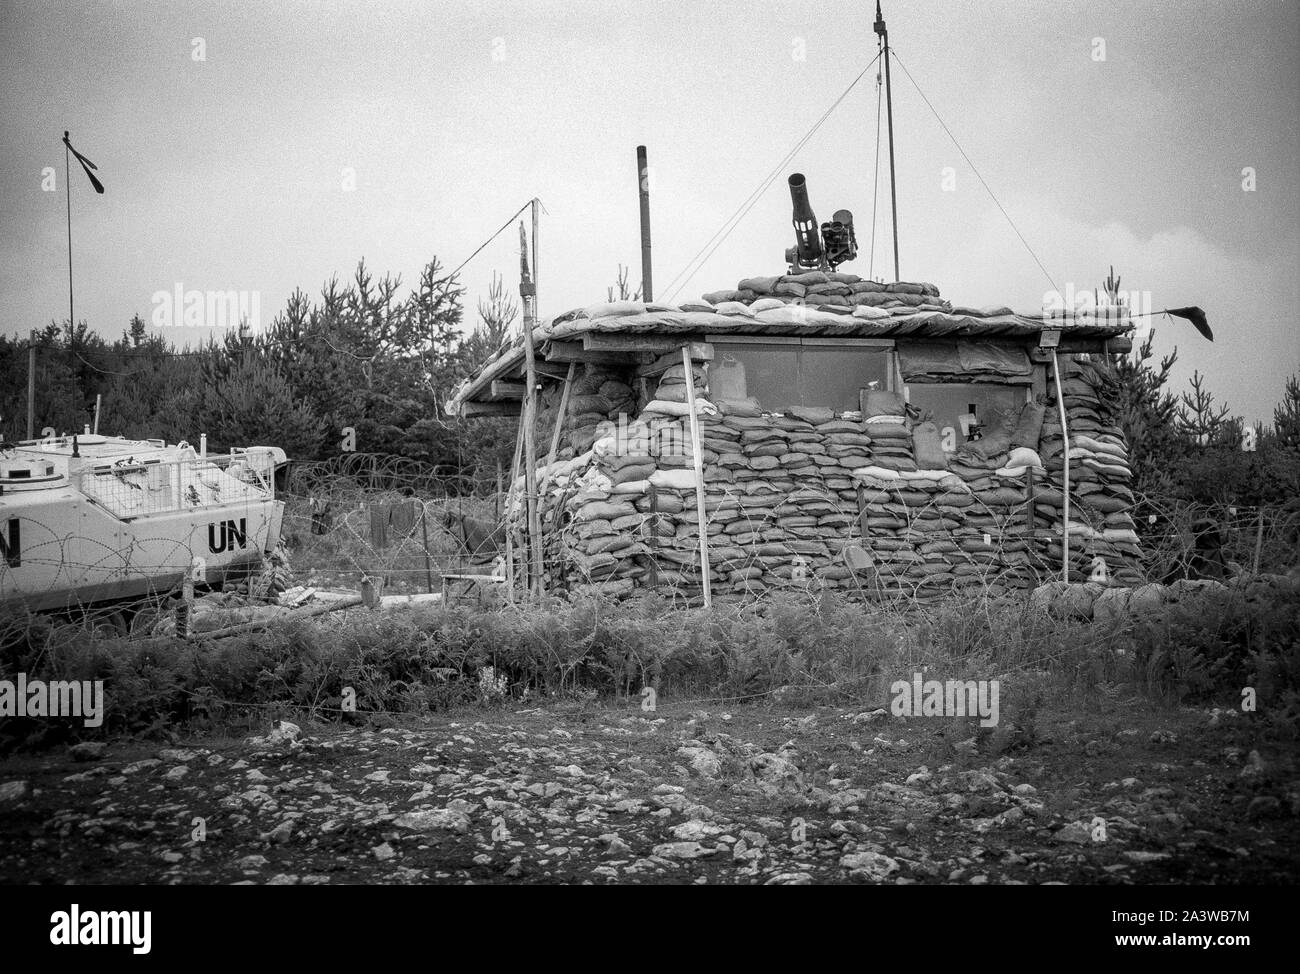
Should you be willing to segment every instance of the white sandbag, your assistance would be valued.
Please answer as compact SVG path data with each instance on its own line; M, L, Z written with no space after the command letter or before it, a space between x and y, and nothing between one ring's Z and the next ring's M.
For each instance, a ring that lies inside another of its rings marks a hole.
M691 411L690 406L686 403L679 403L660 400L653 400L646 405L643 412L651 412L681 417L688 416ZM707 400L696 397L695 404L697 415L714 416L718 414L717 408Z
M640 495L646 493L649 486L649 480L643 479L613 485L611 489L612 494L621 494Z
M1018 447L1011 450L1007 462L1006 467L1031 467L1042 470L1043 465L1039 454L1033 449L1026 447Z
M593 468L576 481L582 490L611 491L613 487L612 480L597 468Z
M919 469L914 471L898 471L897 474L902 479L909 480L928 480L939 482L946 478L952 476L948 470L944 469Z
M1072 438L1075 445L1095 453L1103 453L1124 461L1128 459L1126 451L1121 446L1088 436L1084 434L1076 434Z
M737 316L750 318L754 318L755 315L748 305L738 301L727 301L709 309L714 313L732 316Z
M900 479L899 473L891 469L878 466L870 465L865 467L855 468L852 472L853 476L860 478L867 478L887 481Z
M591 319L606 317L637 315L646 313L646 304L636 301L625 300L591 305L584 309L582 313L584 317Z
M697 484L694 469L661 469L656 471L647 478L647 483L658 488L662 488L678 490L694 490Z

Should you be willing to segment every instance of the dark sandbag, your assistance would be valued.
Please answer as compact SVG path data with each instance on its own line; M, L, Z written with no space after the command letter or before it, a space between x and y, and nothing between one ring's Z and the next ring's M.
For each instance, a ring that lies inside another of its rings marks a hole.
M1030 402L1025 405L1021 412L1010 442L1011 447L1026 447L1037 450L1047 407L1035 402Z
M863 414L868 417L885 415L896 416L904 416L906 405L902 395L896 392L876 390L870 390L862 394L861 401Z
M936 424L930 420L916 426L912 431L913 455L918 467L924 470L932 470L947 469L948 461L947 453L943 450L939 433Z

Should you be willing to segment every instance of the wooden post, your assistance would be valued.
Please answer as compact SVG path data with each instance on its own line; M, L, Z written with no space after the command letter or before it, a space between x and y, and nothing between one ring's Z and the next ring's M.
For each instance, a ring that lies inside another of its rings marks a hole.
M1035 525L1036 507L1034 485L1034 469L1031 465L1026 471L1027 505L1027 526L1029 530L1029 536L1032 540Z
M690 344L682 346L682 355L685 377L692 442L693 462L695 475L701 569L704 604L706 608L711 607L711 577L708 547L708 533L703 476L703 466L695 388L693 378L693 362L690 356Z
M649 174L647 160L646 147L643 145L636 148L639 190L641 243L642 259L642 277L641 300L649 305L653 300L649 195Z
M428 539L425 501L419 500L421 508L421 525L423 544L423 550L426 574L426 592L432 593L433 589L431 566L428 544Z
M1264 526L1264 512L1262 506L1258 512L1257 534L1253 560L1252 575L1259 575L1262 553L1262 545Z
M513 503L514 486L517 480L521 459L524 431L524 419L521 414L510 474L509 484L505 495L504 512L501 521L505 527L505 555L508 598L513 602L515 582L513 542L513 532L510 525L510 520Z
M648 539L648 545L650 553L650 582L652 590L657 590L659 586L658 567L659 545L659 514L657 490L655 484L650 484L648 488L650 535Z
M539 218L539 201L536 197L530 201L532 228L532 273L534 318L536 321L537 311L537 285L539 278L539 233L540 229Z
M557 453L570 398L572 385L575 377L577 362L570 362L562 392L561 398L546 462L548 468L554 463Z
M1062 580L1068 584L1070 571L1070 470L1069 453L1070 449L1068 425L1063 395L1059 361L1056 348L1051 348L1051 354L1063 444L1063 466L1062 515L1063 537Z
M520 226L521 246L521 280L520 291L524 306L523 324L525 357L525 377L526 387L522 420L524 431L525 500L527 523L527 546L529 550L531 570L528 588L532 594L541 595L543 586L541 533L538 506L536 438L537 380L533 331L536 325L535 286L529 273L527 240L522 222ZM536 200L533 204L534 226L537 219Z

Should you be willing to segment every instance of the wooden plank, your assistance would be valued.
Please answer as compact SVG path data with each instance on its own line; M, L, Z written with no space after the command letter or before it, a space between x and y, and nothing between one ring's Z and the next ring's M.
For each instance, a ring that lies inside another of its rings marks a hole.
M681 364L680 351L678 350L671 354L661 356L651 362L638 367L635 374L639 377L659 375L671 368ZM706 346L712 351L712 345L704 346L697 343L690 347L698 349Z
M1057 349L1050 349L1054 381L1061 428L1063 455L1063 476L1061 516L1063 553L1062 558L1062 581L1068 583L1070 576L1070 515L1071 511L1070 504L1071 474L1069 455L1070 445L1068 422L1062 387L1061 369L1057 354Z
M656 354L678 353L683 346L683 339L647 334L632 335L593 333L582 336L583 348L588 351L619 351L650 352ZM689 353L694 360L712 361L713 357L713 347L706 342L688 341Z
M693 377L694 368L691 356L691 345L684 345L680 350L684 369L693 453L693 465L696 481L696 492L701 572L704 606L711 607L711 568L709 560L708 527L703 476L702 451Z
M551 342L544 351L544 357L549 362L590 362L600 364L638 364L646 359L645 353L626 351L621 352L599 351L589 351L583 348L583 343L575 341L569 342Z
M486 416L493 416L498 417L505 416L516 417L521 415L522 410L520 401L510 402L465 402L460 405L460 417L465 418L472 418Z
M522 417L518 428L510 475L510 481L505 500L503 521L505 525L505 570L508 581L507 597L513 604L516 585L514 567L513 532L510 520L513 498L520 465L524 439L524 421Z
M542 542L537 483L536 429L537 407L537 383L533 332L536 326L536 311L535 288L527 266L528 244L522 222L520 226L521 248L521 296L524 306L523 332L525 353L526 383L523 420L524 432L525 506L527 530L528 563L532 570L525 573L530 583L528 589L532 595L540 597L544 591Z
M527 390L526 383L516 383L499 380L493 380L490 387L490 396L495 399L523 399Z
M858 348L870 348L884 350L894 349L896 342L891 338L868 338L846 337L839 338L825 337L802 337L797 340L804 346L809 347L836 346Z
M712 336L718 344L765 344L799 346L802 342L802 337L795 335L759 335L729 334Z
M554 463L567 412L573 381L575 377L577 363L570 363L563 388L551 441L546 460L547 469Z

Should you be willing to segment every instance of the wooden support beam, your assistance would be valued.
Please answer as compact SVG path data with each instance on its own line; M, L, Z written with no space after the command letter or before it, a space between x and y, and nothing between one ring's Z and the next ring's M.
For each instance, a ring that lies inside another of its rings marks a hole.
M578 341L564 341L562 342L552 342L546 347L544 357L549 362L589 362L599 364L636 365L646 360L649 354L631 351L588 351L583 348L583 343Z
M648 352L658 355L679 354L683 344L683 339L666 336L592 333L583 336L582 343L586 351L598 351ZM712 361L713 356L713 347L706 342L688 341L689 353L694 360Z
M525 500L530 571L530 594L540 597L544 592L542 540L539 509L540 503L537 480L536 424L538 403L537 390L536 357L533 333L537 325L536 284L528 268L528 242L522 222L520 226L521 248L521 281L520 292L524 307L523 329L525 358L525 390L523 419L524 433ZM532 200L534 229L537 224L537 199Z
M500 417L504 416L513 417L520 416L522 411L520 401L511 401L507 402L465 402L460 405L460 417L465 418L471 418L487 416Z
M567 414L571 391L576 372L577 363L570 363L563 388L551 441L546 460L547 469L554 463Z
M636 369L636 376L648 376L659 375L673 367L681 364L680 350L679 349L670 354L664 355L647 364L640 366ZM707 356L703 355L692 354L692 359L710 361L713 357L713 346L706 343L691 343L690 348L695 352L708 352Z
M495 399L510 399L523 400L527 389L526 383L516 383L499 380L493 380L490 387L490 396Z
M701 572L704 605L707 609L712 606L711 591L711 570L708 545L708 526L703 475L702 451L693 376L694 369L691 354L692 345L683 345L680 353L684 369L693 453L693 465L695 476Z
M511 468L510 479L504 507L505 513L503 520L505 525L505 556L508 599L514 601L515 584L513 539L514 533L510 521L512 511L514 490L519 474L524 438L524 422L522 417L517 430L516 441Z

